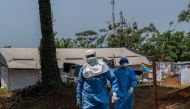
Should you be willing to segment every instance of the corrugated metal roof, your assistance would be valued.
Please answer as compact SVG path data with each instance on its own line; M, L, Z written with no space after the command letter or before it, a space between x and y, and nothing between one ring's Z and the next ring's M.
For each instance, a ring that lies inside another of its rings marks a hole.
M0 48L0 52L2 55L2 56L0 55L0 61L2 61L1 57L3 56L3 57L6 61L6 62L9 67L10 68L14 68L33 69L39 69L40 67L38 48ZM128 56L129 62L130 66L131 65L141 64L142 62L146 63L150 63L149 62L146 57L142 56L127 49L123 48L95 48L97 55L97 57L103 57L109 59L116 57L117 63L118 64L119 57L122 56ZM65 48L63 49L58 49L56 50L57 54L58 64L59 68L63 68L63 64L64 62L71 63L82 64L82 66L85 62L84 58L86 49L79 48L75 48L67 49L69 48Z

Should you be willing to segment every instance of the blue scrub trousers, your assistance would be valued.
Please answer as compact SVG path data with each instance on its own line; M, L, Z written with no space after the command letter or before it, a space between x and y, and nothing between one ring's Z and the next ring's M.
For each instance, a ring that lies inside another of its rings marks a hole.
M133 105L134 105L134 94L133 94L127 99L127 97L124 98L120 98L120 99L116 101L116 104L115 104L115 109L133 109ZM126 99L127 99L127 100Z
M103 101L98 97L91 95L89 95L83 94L82 109L110 109L109 98L108 92L107 95L105 92L104 95L101 96L104 98L106 98L105 101Z

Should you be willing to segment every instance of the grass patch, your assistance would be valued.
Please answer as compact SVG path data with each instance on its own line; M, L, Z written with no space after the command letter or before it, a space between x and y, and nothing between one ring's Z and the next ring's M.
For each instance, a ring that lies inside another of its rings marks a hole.
M5 88L0 88L0 94L8 93L11 92L9 89Z

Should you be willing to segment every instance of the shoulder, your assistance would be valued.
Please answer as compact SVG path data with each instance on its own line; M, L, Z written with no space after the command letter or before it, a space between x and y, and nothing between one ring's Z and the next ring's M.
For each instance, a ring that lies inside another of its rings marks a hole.
M108 65L104 62L100 60L98 60L98 64L102 65L103 69L103 72L108 72L109 70L109 69Z
M128 67L128 70L133 71L133 68L132 67Z
M116 67L118 68L115 68L115 72L116 71L120 70L120 67Z
M135 73L134 69L132 67L128 67L128 71L131 73Z
M98 64L103 65L108 65L106 63L101 60L98 60Z
M116 67L118 68L115 68L114 72L115 74L119 72L120 71L120 67Z

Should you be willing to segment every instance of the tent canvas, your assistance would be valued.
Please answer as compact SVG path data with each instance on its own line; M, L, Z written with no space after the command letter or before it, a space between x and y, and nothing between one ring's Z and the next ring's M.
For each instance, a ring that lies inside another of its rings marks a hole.
M3 70L3 76L1 76L1 80L3 84L3 86L10 89L23 88L35 83L36 82L41 78L40 63L40 58L39 53L37 48L0 48L0 64L4 66L1 71L2 72ZM141 67L141 63L143 62L147 63L149 62L147 58L139 54L129 50L125 48L92 48L96 50L97 56L97 57L101 59L105 58L109 60L113 60L113 58L116 66L118 66L119 65L118 60L119 60L121 56L126 56L128 57L130 66L134 67L134 69L139 70ZM57 60L58 62L58 66L60 70L61 75L59 76L65 75L65 72L63 70L63 63L71 63L80 65L84 65L85 63L85 51L88 49L80 48L62 48L60 49L56 49ZM22 81L27 80L27 83ZM19 80L21 78L24 80Z

